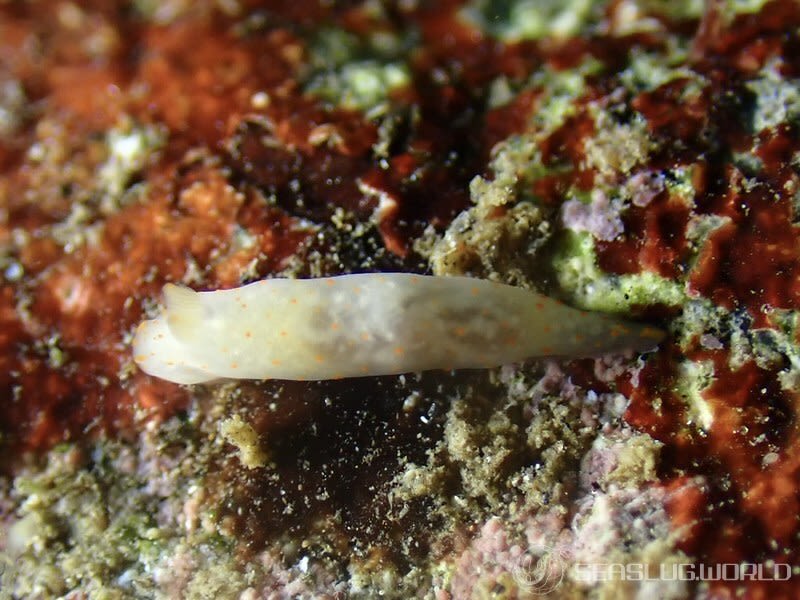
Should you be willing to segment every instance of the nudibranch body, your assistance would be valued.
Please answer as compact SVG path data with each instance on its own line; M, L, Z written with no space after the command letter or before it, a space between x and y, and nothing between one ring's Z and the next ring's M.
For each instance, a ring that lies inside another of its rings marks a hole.
M224 291L199 292L167 283L164 289L165 309L161 315L140 325L133 342L135 361L146 373L178 383L197 383L223 378L314 380L394 374L435 369L486 368L542 356L589 356L626 349L644 350L653 348L663 334L652 327L626 323L604 315L579 310L521 288L467 277L437 277L398 273L349 275L305 280L271 279Z

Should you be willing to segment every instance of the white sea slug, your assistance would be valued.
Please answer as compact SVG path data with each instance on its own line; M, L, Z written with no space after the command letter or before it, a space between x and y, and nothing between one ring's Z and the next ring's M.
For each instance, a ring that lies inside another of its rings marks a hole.
M269 279L226 291L198 292L168 283L164 288L165 311L155 319L141 323L133 341L135 362L147 373L174 382L188 384L227 378L314 380L395 374L434 369L486 368L542 356L589 356L629 348L637 350L651 349L663 335L657 328L625 323L604 315L581 311L521 288L465 277L439 277L396 273L388 274L361 274L305 280Z

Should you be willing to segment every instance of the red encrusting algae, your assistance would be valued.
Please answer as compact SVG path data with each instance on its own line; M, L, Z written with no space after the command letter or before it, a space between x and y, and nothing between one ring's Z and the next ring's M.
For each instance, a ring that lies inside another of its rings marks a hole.
M796 73L796 34L786 35L787 27L800 25L800 13L794 3L771 2L759 13L712 25L709 15L697 34L695 66L710 83L697 94L687 94L689 80L677 79L632 99L631 106L645 116L650 131L661 141L649 168L682 165L692 170L693 197L671 196L663 191L644 207L632 206L624 214L625 234L617 240L596 242L598 263L605 272L629 275L647 271L686 283L689 295L705 297L729 311L746 314L750 328L774 328L772 309L800 310L800 240L794 196L799 181L791 159L800 149L795 125L788 124L753 133L739 116L744 107L723 97L778 55L785 69ZM800 559L796 543L800 502L797 422L800 400L796 392L781 388L778 375L786 365L758 366L752 359L731 367L731 341L722 350L682 350L673 342L649 357L635 384L627 375L618 381L619 389L631 397L625 420L664 443L658 472L671 494L670 509L676 529L682 536L680 547L702 564L774 561L794 565ZM699 392L712 420L707 431L693 421L685 398L678 396L679 362L710 363L714 372L710 384ZM797 582L711 582L709 593L725 594L744 588L748 598L789 597L797 591ZM725 219L699 243L687 239L689 224L710 216ZM752 153L761 161L758 172L743 172L747 165L733 165L725 154L731 150ZM580 165L580 151L570 162ZM569 181L580 188L580 179ZM563 144L556 133L556 147Z
M278 210L263 207L263 199L255 193L248 198L232 189L216 168L200 165L188 169L177 183L154 175L147 204L133 204L108 217L98 242L86 244L48 264L41 274L15 293L11 286L4 287L4 359L14 362L4 372L6 393L26 400L3 404L1 421L7 442L33 451L92 432L129 432L138 409L162 419L185 407L187 396L184 390L140 374L124 375L132 369L125 335L142 319L141 300L157 296L164 281L179 281L185 274L187 257L199 266L210 286L227 287L238 285L243 268L262 255L258 268L266 272L277 269L309 234ZM254 237L254 245L240 249L232 248L231 239L235 225ZM35 340L52 338L61 357L55 362Z

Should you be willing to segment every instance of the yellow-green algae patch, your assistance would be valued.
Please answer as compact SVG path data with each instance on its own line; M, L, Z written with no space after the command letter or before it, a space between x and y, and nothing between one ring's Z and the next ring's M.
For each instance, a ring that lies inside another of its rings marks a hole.
M620 275L604 273L598 266L593 238L589 234L567 232L562 239L553 259L553 268L562 291L574 302L583 308L613 312L626 312L633 306L646 306L659 303L674 306L680 306L686 299L686 293L683 284L648 271L631 275Z
M3 556L5 566L0 581L0 588L11 597L48 598L79 591L93 598L169 597L170 567L176 560L194 565L188 579L205 578L211 570L229 569L229 577L235 576L229 553L234 541L218 531L210 517L198 509L204 496L203 475L207 453L190 425L174 419L157 430L150 428L139 438L139 445L108 441L90 445L65 444L50 452L44 465L31 465L15 478L13 489L6 491L4 501L15 506ZM190 594L186 597L208 597Z
M238 414L232 417L224 420L220 423L220 433L227 441L237 448L239 458L243 465L248 468L257 468L265 466L268 461L268 454L263 448L261 442L257 433L250 424L246 422Z
M506 41L528 40L549 37L562 38L577 35L585 28L599 19L603 3L595 0L570 0L566 2L555 0L504 0L500 2L485 0L475 0L465 5L462 11L464 18Z
M409 85L411 81L411 73L405 59L407 50L413 39L413 35L401 36L384 31L375 31L365 36L360 36L340 30L322 29L310 40L308 64L305 88L307 92L341 108L364 111L371 117L380 116L389 109L389 100L392 93ZM376 4L374 9L383 12Z

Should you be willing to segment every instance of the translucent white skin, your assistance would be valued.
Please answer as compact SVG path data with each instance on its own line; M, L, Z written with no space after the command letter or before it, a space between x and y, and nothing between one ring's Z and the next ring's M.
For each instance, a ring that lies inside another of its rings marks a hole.
M316 380L395 374L435 369L487 368L543 356L590 356L627 349L644 350L653 348L663 335L655 328L623 322L601 314L581 311L521 288L465 277L437 277L398 273L349 275L308 280L270 279L229 290L200 292L169 284L164 287L165 310L158 318L140 324L133 341L134 359L144 372L173 382L189 384L224 378Z

